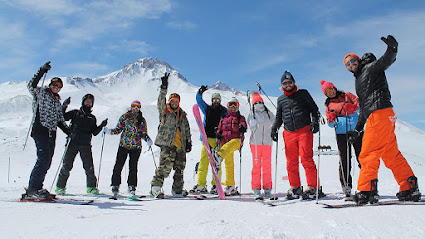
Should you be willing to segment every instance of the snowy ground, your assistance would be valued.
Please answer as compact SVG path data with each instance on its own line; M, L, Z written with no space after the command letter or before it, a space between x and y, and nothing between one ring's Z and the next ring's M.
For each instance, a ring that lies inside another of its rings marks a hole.
M111 201L107 196L98 197L91 205L76 205L53 203L24 203L16 202L27 185L30 173L35 162L35 145L30 137L26 150L22 149L31 116L27 92L22 82L16 85L1 84L0 111L0 170L0 238L270 238L425 238L425 205L407 205L325 209L321 202L337 202L342 198L338 177L338 155L320 156L320 174L323 190L334 199L325 198L318 203L311 201L275 207L270 207L254 201L251 192L250 183L252 164L251 153L246 145L242 151L242 186L239 178L240 161L239 154L235 152L235 178L244 195L240 197L233 197L223 201L216 199L207 200L181 199L139 202L124 200ZM109 117L108 127L113 127L132 99L141 99L143 111L148 123L151 137L155 138L158 119L156 107L157 86L148 86L159 82L148 81L130 88L121 89L115 86L114 90L89 86L63 88L62 97L73 96L70 109L79 107L81 96L88 92L94 92L96 97L94 112L100 122L104 118ZM418 177L421 191L425 192L423 185L425 178L425 156L422 149L425 141L425 133L399 120L396 131L400 149ZM172 82L172 86L182 95L182 108L188 112L194 144L193 151L188 154L185 175L185 188L190 190L195 184L194 167L200 156L201 143L195 121L190 111L195 101L196 87ZM99 185L101 192L110 194L110 183L119 137L107 135L105 141ZM155 168L150 151L142 153L139 163L137 194L148 194L150 184ZM398 187L390 171L382 164L379 175L379 193L383 199L394 199ZM67 186L68 193L85 195L85 175L78 155ZM64 149L64 135L59 132L53 162L45 181L45 188L50 189ZM286 175L284 151L280 141L277 174L277 191L282 198L289 187L288 181L281 178ZM334 131L325 125L322 129L321 144L336 147ZM95 166L98 173L102 137L98 136L92 140ZM244 96L238 96L241 102L241 113L247 116L249 109ZM165 180L164 190L167 195L171 193L172 175ZM123 171L123 182L121 191L125 196L127 167ZM225 103L234 94L221 92ZM359 170L356 166L354 173L354 183L356 186ZM275 177L275 147L273 153L273 181ZM159 148L154 147L157 164L159 156ZM208 99L213 91L206 91L204 98ZM304 172L301 166L301 180L305 184ZM316 134L314 143L316 148L318 139ZM118 94L127 91L128 95ZM269 109L274 108L267 102ZM135 97L135 91L140 95ZM21 94L25 96L14 97Z

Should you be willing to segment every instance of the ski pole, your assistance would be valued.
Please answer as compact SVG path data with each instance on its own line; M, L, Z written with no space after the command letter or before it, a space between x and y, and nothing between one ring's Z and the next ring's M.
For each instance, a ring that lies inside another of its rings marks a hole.
M54 184L58 175L60 169L63 163L64 158L68 149L71 139L68 139L67 137L67 141L66 143L64 152L62 157L58 168L55 175L54 179L50 188L50 191L52 191L53 187Z
M275 105L266 93L261 87L261 86L256 80L255 84L256 83L260 91L262 91L264 94L269 100L275 108L276 109L277 109L276 105Z
M99 162L98 177L96 185L96 187L97 189L99 184L100 178L101 166L103 154L104 147L105 137L105 129L103 129L102 134L103 139L102 140L102 144L100 158Z
M278 138L276 141L276 150L275 167L275 183L274 194L274 198L271 198L271 200L276 200L278 199L277 194L277 172L278 162L277 164L278 158Z
M10 180L10 156L9 158L8 171L8 184Z
M255 126L252 126L251 124L252 130L252 134L255 146L255 161L256 165L258 161L258 157L257 144L255 134ZM250 93L249 89L247 92L248 103L250 108L251 114L253 119L255 120L254 110L254 106L251 106Z
M155 158L154 153L151 146L149 146L149 150L151 151L153 159L154 164L156 169L157 169L157 166Z
M34 121L37 113L38 103L39 98L38 96L36 100L36 104L35 108L36 106L35 112L33 112L33 116L31 121L30 124L29 128L27 132L26 138L23 146L23 151L25 150L28 138ZM42 83L38 93L39 95L44 85L44 82L47 75L47 73L45 73Z
M318 154L317 171L317 180L316 197L316 204L318 204L319 192L320 186L321 188L320 183L319 173L320 171L320 151L318 148ZM319 140L319 147L321 143L321 136L320 123L323 124L325 123L323 116L322 116L319 111L319 121L320 119L319 128L319 137L318 142Z

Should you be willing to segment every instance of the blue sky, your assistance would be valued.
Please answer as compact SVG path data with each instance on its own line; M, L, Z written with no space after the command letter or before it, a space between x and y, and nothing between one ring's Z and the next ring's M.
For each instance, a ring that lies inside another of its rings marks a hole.
M423 60L425 56L425 1L284 1L273 0L263 1L238 0L232 1L111 0L107 1L54 0L0 0L0 37L1 45L0 64L1 82L12 81L28 81L43 62L52 61L51 76L77 76L94 78L117 70L141 57L154 57L167 62L195 85L212 84L219 80L239 90L256 90L255 80L260 82L266 92L273 96L279 96L280 77L285 70L291 70L299 87L308 89L322 110L325 98L320 87L320 80L332 81L340 90L354 92L354 78L343 66L342 59L345 54L351 52L361 55L366 52L372 52L379 58L384 52L387 46L379 40L381 36L394 35L399 42L399 53L396 62L386 71L397 116L425 131L425 69Z

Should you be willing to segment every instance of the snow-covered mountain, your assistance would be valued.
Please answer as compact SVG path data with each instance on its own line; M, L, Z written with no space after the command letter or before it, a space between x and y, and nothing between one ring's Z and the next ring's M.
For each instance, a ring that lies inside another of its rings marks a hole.
M373 238L423 237L425 206L397 206L357 208L334 210L325 209L313 201L272 208L255 202L247 194L251 192L252 158L247 138L240 154L235 152L235 180L245 196L225 200L170 200L146 202L112 201L100 196L92 205L85 206L23 203L10 202L18 197L27 185L30 173L34 165L36 152L33 139L29 138L25 152L22 148L32 115L31 108L32 98L26 88L27 82L7 82L0 85L0 200L0 208L3 220L0 230L2 238L196 238ZM114 127L118 119L136 99L141 101L143 113L147 121L149 134L153 139L156 135L158 122L156 102L162 77L165 72L171 72L168 95L174 91L181 95L181 108L187 112L192 134L193 149L187 156L185 175L185 188L189 189L197 183L194 169L202 151L198 128L191 112L199 86L192 85L177 71L167 63L154 58L142 58L110 74L90 79L75 77L63 77L65 84L60 94L63 99L71 97L70 109L80 108L82 96L88 93L95 94L94 114L99 122L105 118L109 118L108 127ZM424 132L398 119L396 126L396 133L400 150L407 159L418 178L421 191L425 192L422 182L425 178L425 157L423 152ZM110 193L110 180L119 142L119 136L93 137L92 146L95 166L101 192ZM320 160L320 177L324 192L336 197L341 197L338 176L338 155L321 155ZM155 170L153 160L159 161L159 147L153 146L154 158L145 145L139 161L138 185L137 193L148 194L151 180ZM287 175L282 138L280 138L278 151L273 148L272 165L274 186L281 197L289 188L289 182L281 177ZM245 94L218 81L203 94L204 101L209 102L213 93L220 92L224 103L236 95L241 104L240 111L246 117L250 112ZM66 187L69 193L85 194L85 176L78 155ZM390 171L382 164L379 174L379 193L384 198L395 198L398 187ZM64 150L65 136L60 131L57 137L55 154L51 168L46 176L45 187L50 190ZM336 149L335 132L324 124L321 128L321 143ZM165 180L164 190L167 195L171 193L172 175ZM125 194L127 169L123 169L121 193ZM359 170L356 166L354 170L354 185L358 177ZM104 141L101 171L99 175L101 149ZM273 105L263 96L268 108L274 111ZM300 165L301 181L305 184L304 171ZM318 133L313 142L317 148ZM54 76L48 75L45 84ZM275 102L277 97L270 97Z

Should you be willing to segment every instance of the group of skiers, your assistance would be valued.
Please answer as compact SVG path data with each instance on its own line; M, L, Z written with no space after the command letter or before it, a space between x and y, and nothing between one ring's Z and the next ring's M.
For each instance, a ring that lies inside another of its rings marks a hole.
M104 126L106 134L116 135L122 133L111 181L112 191L117 197L121 180L121 172L128 155L130 168L127 182L129 193L135 195L137 184L137 167L143 139L149 147L154 144L160 148L160 163L151 182L151 196L161 198L165 197L162 188L164 180L174 169L172 194L177 197L184 196L188 193L184 188L183 174L186 164L186 154L192 150L191 132L186 112L180 108L180 96L173 92L166 101L169 73L161 77L160 92L157 103L159 114L159 129L154 143L148 135L147 123L141 111L141 102L133 101L128 111L121 116L116 127L112 129L106 127L107 118L97 127L96 118L90 113L94 103L94 96L90 94L84 95L80 109L66 112L70 99L61 104L59 94L63 84L60 78L54 77L47 88L37 87L38 82L50 68L50 62L46 62L34 76L27 86L34 98L33 105L32 135L37 148L37 161L32 171L27 190L22 198L51 198L51 194L43 188L43 181L51 163L55 146L56 128L60 127L68 137L66 149L55 192L59 194L66 194L66 183L76 155L79 151L86 172L87 180L87 193L98 194L97 180L94 171L91 144L92 135L98 135ZM212 94L210 105L203 100L203 93L208 90L208 86L201 86L196 96L197 103L204 115L204 126L209 145L213 153L214 160L225 163L226 181L225 195L239 195L234 178L234 152L242 148L245 134L249 128L251 132L249 141L253 163L251 187L256 197L271 197L272 184L271 161L273 141L278 141L278 132L283 123L284 128L283 135L288 177L290 185L286 198L290 199L302 197L312 198L325 196L318 179L318 172L313 157L313 134L319 133L321 116L315 102L307 90L299 88L295 83L295 79L289 71L284 71L280 81L283 94L278 98L276 116L265 106L264 101L257 91L250 96L250 112L247 118L240 114L238 98L231 98L224 107L219 93ZM342 190L347 198L352 197L351 154L352 144L360 170L357 191L352 198L359 204L374 203L378 201L377 175L381 157L387 167L391 169L400 187L400 191L396 195L400 200L417 201L421 198L416 177L406 160L399 151L394 133L396 117L392 109L391 98L385 71L395 60L398 44L394 37L390 35L381 39L388 47L383 56L378 59L371 53L367 53L361 58L351 52L344 57L344 66L355 76L355 86L357 97L351 93L340 90L331 82L321 80L320 85L325 96L326 118L329 126L334 128L339 152L339 174ZM197 174L197 183L189 193L208 193L217 194L217 186L213 177L211 189L207 189L207 178L209 160L205 145L203 145ZM305 188L301 185L299 170L300 160L305 171L307 184ZM65 124L71 119L70 128ZM218 170L221 178L221 166Z

